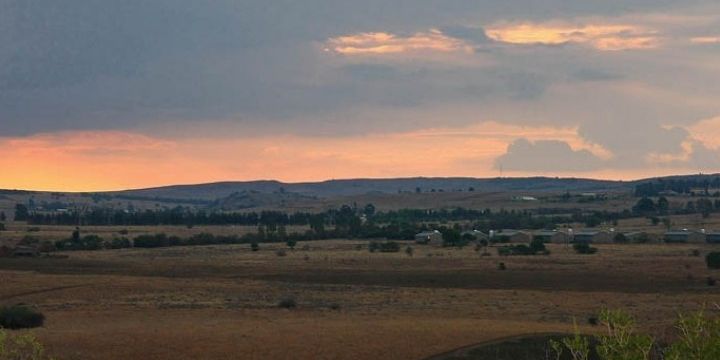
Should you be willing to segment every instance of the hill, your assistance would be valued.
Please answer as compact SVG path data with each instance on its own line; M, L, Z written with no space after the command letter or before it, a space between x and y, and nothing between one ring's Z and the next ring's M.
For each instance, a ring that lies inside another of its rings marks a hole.
M300 194L306 196L328 198L342 196L353 196L377 193L386 194L439 191L447 192L472 189L483 192L524 191L609 191L631 189L628 182L586 179L534 177L532 178L494 178L490 179L468 178L419 178L330 180L321 182L287 183L275 181L226 182L192 185L183 185L125 191L109 193L111 195L139 196L150 198L196 199L213 200L227 197L233 194L246 192L275 193L287 192Z

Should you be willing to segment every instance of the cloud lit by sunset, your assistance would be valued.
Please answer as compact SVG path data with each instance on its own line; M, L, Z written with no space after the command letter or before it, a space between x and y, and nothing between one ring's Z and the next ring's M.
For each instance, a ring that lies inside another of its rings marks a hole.
M529 24L509 25L488 28L488 36L497 41L513 44L558 45L570 43L587 44L599 50L609 51L639 49L650 49L658 46L659 41L654 31L631 25L590 25L582 26Z
M349 56L356 55L376 55L421 52L448 52L463 51L468 52L473 50L461 40L445 36L440 30L432 29L426 32L420 32L410 36L405 37L383 32L371 33L363 33L341 36L329 39L327 43L327 50L340 54Z

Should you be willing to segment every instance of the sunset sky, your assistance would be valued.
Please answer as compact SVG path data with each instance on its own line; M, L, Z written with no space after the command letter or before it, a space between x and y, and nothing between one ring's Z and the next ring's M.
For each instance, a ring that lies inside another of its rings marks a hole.
M300 0L148 0L94 1L0 0L0 188L90 191L218 181L272 179L294 182L344 178L439 176L487 177L539 175L629 179L660 175L720 171L720 3L716 0L502 0Z

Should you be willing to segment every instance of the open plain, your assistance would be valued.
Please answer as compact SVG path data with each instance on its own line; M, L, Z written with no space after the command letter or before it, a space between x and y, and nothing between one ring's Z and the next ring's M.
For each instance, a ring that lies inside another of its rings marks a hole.
M565 245L549 245L550 256L500 257L492 247L486 257L472 247L449 249L403 243L413 248L413 253L370 253L366 241L334 240L299 243L294 251L281 244L263 244L256 253L247 245L112 250L62 253L66 256L25 259L0 259L0 300L4 303L24 303L36 306L47 316L46 326L34 331L52 354L61 359L186 359L203 358L226 359L365 359L369 358L420 359L468 345L509 336L572 331L575 322L587 333L601 330L587 322L602 308L622 308L635 315L646 330L661 337L670 336L677 313L706 308L713 312L713 304L720 303L720 292L707 284L707 278L720 275L707 269L702 255L712 250L713 245L679 244L597 245L599 252L594 255L578 255ZM297 306L277 306L282 301L292 301ZM500 262L505 263L507 270L497 269Z

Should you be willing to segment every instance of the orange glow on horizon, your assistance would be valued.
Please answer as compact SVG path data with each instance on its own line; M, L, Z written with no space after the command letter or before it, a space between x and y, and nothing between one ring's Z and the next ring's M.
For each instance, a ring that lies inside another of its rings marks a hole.
M425 176L450 177L456 176L477 177L495 177L501 175L493 166L495 159L505 153L508 145L520 137L533 141L551 139L567 142L574 150L587 149L603 159L612 156L603 149L583 142L574 128L525 127L486 122L462 128L429 129L400 133L331 138L290 136L271 136L256 138L225 138L221 139L193 138L164 139L136 133L117 131L64 132L17 138L0 138L0 166L3 170L0 188L58 191L98 191L223 181L241 181L263 179L274 179L287 182L317 181L347 178L383 178ZM640 169L632 172L607 170L578 173L547 172L539 173L505 172L504 176L532 176L536 175L589 177L613 179L629 179L666 173L669 169Z

